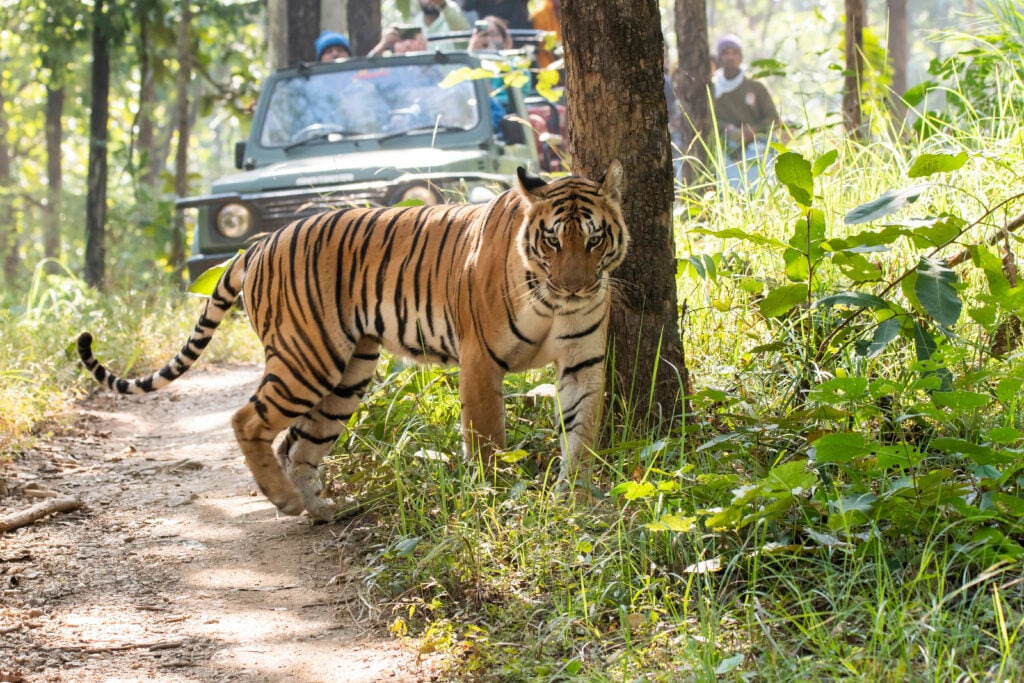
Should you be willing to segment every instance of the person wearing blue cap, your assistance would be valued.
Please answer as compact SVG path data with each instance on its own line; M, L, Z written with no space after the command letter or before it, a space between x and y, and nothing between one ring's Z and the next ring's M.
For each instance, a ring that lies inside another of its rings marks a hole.
M347 59L353 56L350 44L347 38L343 35L339 33L331 31L323 31L315 41L316 59L319 62L329 62Z

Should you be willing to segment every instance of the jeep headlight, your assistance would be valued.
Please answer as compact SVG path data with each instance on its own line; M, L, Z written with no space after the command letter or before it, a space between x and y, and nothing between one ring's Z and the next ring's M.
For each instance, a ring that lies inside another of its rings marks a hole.
M229 203L220 208L216 217L216 225L218 230L225 238L238 238L248 233L252 225L251 213L247 207L240 203Z

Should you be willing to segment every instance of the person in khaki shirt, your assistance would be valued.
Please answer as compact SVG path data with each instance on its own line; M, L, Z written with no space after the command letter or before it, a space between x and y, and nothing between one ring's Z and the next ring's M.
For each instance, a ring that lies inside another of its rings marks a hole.
M742 64L743 59L742 44L737 36L729 34L719 39L716 45L718 67L713 79L714 100L713 105L715 118L724 147L727 177L734 188L742 187L744 179L748 188L755 187L761 173L761 165L770 160L768 143L772 135L778 132L781 122L778 111L770 94L762 83L745 75Z

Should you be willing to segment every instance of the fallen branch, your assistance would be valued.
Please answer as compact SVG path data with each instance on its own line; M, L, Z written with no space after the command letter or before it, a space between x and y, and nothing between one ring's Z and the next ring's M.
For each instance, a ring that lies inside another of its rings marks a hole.
M994 245L1008 233L1015 231L1024 225L1024 214L1020 214L1008 222L1003 229L989 237L987 241L989 245ZM947 260L947 266L951 268L961 264L970 257L970 250L964 249L959 252Z
M45 500L24 510L0 517L0 534L8 531L29 525L50 514L68 512L79 508L82 504L78 498L73 496L64 496Z

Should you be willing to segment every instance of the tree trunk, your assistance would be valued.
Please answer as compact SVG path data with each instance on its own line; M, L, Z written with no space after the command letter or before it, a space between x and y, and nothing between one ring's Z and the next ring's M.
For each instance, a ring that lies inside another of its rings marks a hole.
M140 86L138 102L138 112L136 118L135 159L132 163L136 170L136 182L140 180L146 187L157 188L163 164L163 160L157 152L155 132L154 109L156 105L156 87L154 71L151 66L150 49L148 35L149 18L147 13L143 11L140 15L139 56Z
M84 279L92 287L103 288L105 281L105 229L107 182L107 150L108 136L110 68L109 39L110 26L104 0L95 0L93 11L93 36L92 41L93 61L91 75L91 91L90 132L86 211L86 242Z
M315 62L315 41L320 32L320 0L288 0L286 17L287 21L287 65L294 65L301 61Z
M288 0L268 0L267 21L268 60L272 69L276 70L287 66L287 43L288 30L287 23L287 8Z
M887 0L888 10L888 56L892 71L891 93L888 99L890 111L899 128L906 114L906 108L902 100L907 88L907 68L909 57L908 37L909 33L909 23L907 7L907 0Z
M683 181L690 184L698 177L706 162L707 143L712 127L710 100L710 64L706 7L706 0L675 0L675 26L677 45L682 47L678 52L678 76L675 86L682 110L681 135L681 149L684 156L683 171Z
M673 173L664 86L663 45L657 0L564 0L562 19L569 119L569 142L574 172L596 179L616 157L626 169L623 199L623 215L633 237L630 253L615 275L624 285L612 307L610 330L614 367L610 383L640 425L678 415L686 382L676 300L675 263L672 227Z
M0 260L3 264L4 279L8 290L12 292L18 279L17 266L17 249L18 235L14 218L12 160L8 141L9 124L6 116L0 116ZM4 73L0 69L0 112L4 111L6 98L5 94L7 85Z
M355 55L361 56L367 54L379 41L381 37L381 9L380 0L348 0L347 7L347 12L350 41Z
M864 66L863 31L865 24L865 0L845 0L845 65L846 73L844 85L843 106L844 123L847 134L859 140L863 135L863 123L861 105L861 86Z
M47 162L47 202L43 212L43 234L44 254L47 258L60 259L61 255L60 217L63 187L62 164L62 120L64 108L65 90L63 86L55 88L48 86L47 91L45 131Z
M177 142L175 172L175 192L179 198L186 197L188 193L188 151L191 125L189 113L189 86L191 79L190 35L191 17L191 0L181 0L181 20L178 29L178 39L177 43L179 66L177 81ZM185 226L184 211L175 211L169 260L170 264L176 271L180 270L185 261Z
M348 9L348 2L345 0L321 0L320 7L320 29L338 32L349 36Z

